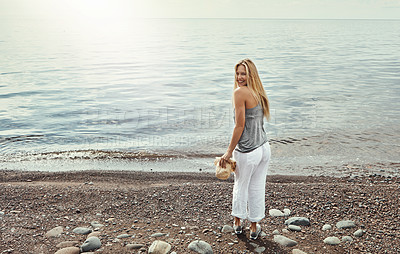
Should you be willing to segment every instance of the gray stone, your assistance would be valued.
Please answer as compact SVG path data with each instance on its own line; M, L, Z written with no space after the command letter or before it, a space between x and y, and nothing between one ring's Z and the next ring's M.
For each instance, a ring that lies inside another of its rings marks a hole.
M249 242L251 243L249 244L255 248L258 248L259 246L259 245L253 242Z
M281 217L285 216L285 214L279 210L277 209L270 209L269 211L269 215L273 217Z
M342 239L343 242L352 242L353 240L353 238L349 236L343 236Z
M126 246L128 250L132 250L139 249L143 247L145 247L145 245L141 244L127 244Z
M90 223L93 228L100 228L104 226L104 225L96 221L94 221Z
M92 232L92 230L88 228L82 227L78 227L74 229L73 232L73 233L77 234L81 234L86 235Z
M359 237L361 237L364 233L365 232L361 229L357 230L355 233L354 231L354 236Z
M82 244L81 248L82 252L86 252L90 251L95 250L101 247L101 242L99 238L97 237L92 236L92 237L87 238L85 242Z
M168 243L163 241L157 240L153 242L149 248L148 253L151 254L167 254L171 249L171 245Z
M282 228L282 233L285 233L286 234L290 232L288 229L284 228L283 230Z
M337 228L342 229L349 228L353 228L357 226L355 225L354 221L348 220L342 220L344 221L339 221L336 225Z
M265 247L260 246L260 247L255 248L254 251L254 252L259 253L263 253L265 251Z
M2 211L0 211L0 216L3 216L5 213Z
M80 249L77 247L65 247L67 248L63 248L55 252L55 254L78 254L80 253Z
M189 250L191 250L196 252L200 254L213 254L213 249L212 251L211 245L204 241L200 240L198 240L191 242L188 246Z
M284 210L283 208L283 212L284 216L290 216L291 212L290 209L285 208Z
M63 231L63 227L61 226L57 226L59 227L56 227L48 231L45 235L47 237L58 237Z
M337 245L341 243L339 242L341 242L339 238L335 237L328 237L324 239L323 242L330 245Z
M161 237L167 235L166 233L155 233L150 236L156 238L158 237Z
M289 225L288 228L289 230L299 232L301 231L301 227L299 226L293 225Z
M221 232L226 233L234 232L233 231L233 227L232 227L228 225L224 225L221 231Z
M292 254L307 254L307 253L302 251L299 249L293 249L292 252Z
M291 225L304 226L309 226L310 224L310 222L308 218L302 217L292 217L285 221L286 226L287 225Z
M122 235L118 235L117 238L118 239L127 238L131 236L128 234L120 234Z
M298 244L297 243L297 242L291 239L281 235L274 235L274 241L279 244L286 247L292 247Z
M275 230L271 233L274 235L279 235L280 233L278 229Z
M322 228L323 231L330 230L332 229L332 226L329 224L325 224Z

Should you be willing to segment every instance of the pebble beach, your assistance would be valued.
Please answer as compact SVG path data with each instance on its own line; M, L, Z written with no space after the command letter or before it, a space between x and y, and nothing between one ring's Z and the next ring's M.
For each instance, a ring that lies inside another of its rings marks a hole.
M232 176L226 181L217 180L211 172L186 173L106 171L52 172L1 170L0 178L0 253L168 253L398 253L400 248L400 217L399 204L400 178L375 174L350 177L298 176L287 176L273 175L267 177L266 194L266 217L261 221L262 233L257 240L250 240L248 222L244 222L245 229L242 235L234 235L232 229L232 219L230 215L233 181ZM399 170L399 164L391 164L393 170Z

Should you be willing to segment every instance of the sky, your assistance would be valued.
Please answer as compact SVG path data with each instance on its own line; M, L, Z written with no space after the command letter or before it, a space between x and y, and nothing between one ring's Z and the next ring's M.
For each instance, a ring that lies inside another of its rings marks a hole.
M132 18L251 18L302 19L400 19L400 0L246 0L127 0L0 0L0 18L47 18L51 19L86 18L113 18L117 19Z

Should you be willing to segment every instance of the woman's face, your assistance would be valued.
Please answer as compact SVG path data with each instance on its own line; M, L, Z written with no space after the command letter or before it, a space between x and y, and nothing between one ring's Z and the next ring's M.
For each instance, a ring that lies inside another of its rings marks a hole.
M242 86L246 85L247 83L246 69L245 68L243 65L239 65L236 72L236 79L238 80L236 80L239 85Z

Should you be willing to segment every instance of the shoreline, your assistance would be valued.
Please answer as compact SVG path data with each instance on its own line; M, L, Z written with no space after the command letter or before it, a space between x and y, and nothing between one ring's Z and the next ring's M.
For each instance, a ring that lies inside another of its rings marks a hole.
M216 171L213 162L215 157L206 157L202 158L179 158L147 160L128 160L110 159L106 160L90 159L46 159L19 161L5 161L1 162L0 171L60 173L91 171L108 172L111 168L114 172L139 173L150 173L154 172L165 173L187 174L196 173L208 173L212 174ZM291 158L272 158L268 171L268 176L280 175L291 176L326 176L339 178L342 177L366 177L372 175L400 177L400 161L384 161L368 162L357 160L353 162L333 160L329 162L318 162L317 158L297 157ZM307 163L301 163L307 160Z
M0 175L0 187L2 191L0 213L0 251L13 250L5 253L53 253L60 249L57 245L66 241L75 241L71 246L81 246L87 235L72 233L75 227L87 227L95 231L101 241L100 253L145 253L155 240L161 240L170 244L176 253L190 253L188 247L189 243L198 239L208 242L215 253L247 253L264 248L264 252L291 253L293 249L299 249L307 253L345 253L378 252L395 253L400 247L400 243L396 240L400 235L400 220L399 201L396 194L400 189L400 178L375 175L364 177L285 176L273 175L267 177L266 196L266 217L260 223L266 235L250 242L247 230L240 236L220 232L223 226L233 224L230 214L231 196L233 182L231 177L226 181L217 180L212 172L150 172L104 171L48 172L28 171L15 171L1 170ZM302 232L286 231L287 227L283 222L289 217L273 217L268 214L269 209L285 209L291 209L291 216L304 216L310 220L312 226L301 226ZM297 245L293 247L283 247L273 241L274 237L272 232L277 229L283 235L296 241ZM329 236L351 236L354 242L342 242L335 246L326 244L322 241ZM347 229L337 229L334 224L342 220L353 220L357 228ZM45 237L46 232L58 226L63 227L63 231L58 237ZM352 235L358 228L366 231L360 238ZM326 231L321 230L324 224L331 224L333 229ZM90 224L96 221L104 226L96 229ZM129 249L134 244L140 244L140 249L134 251ZM156 233L167 234L157 237L151 236ZM117 238L126 233L128 238Z

